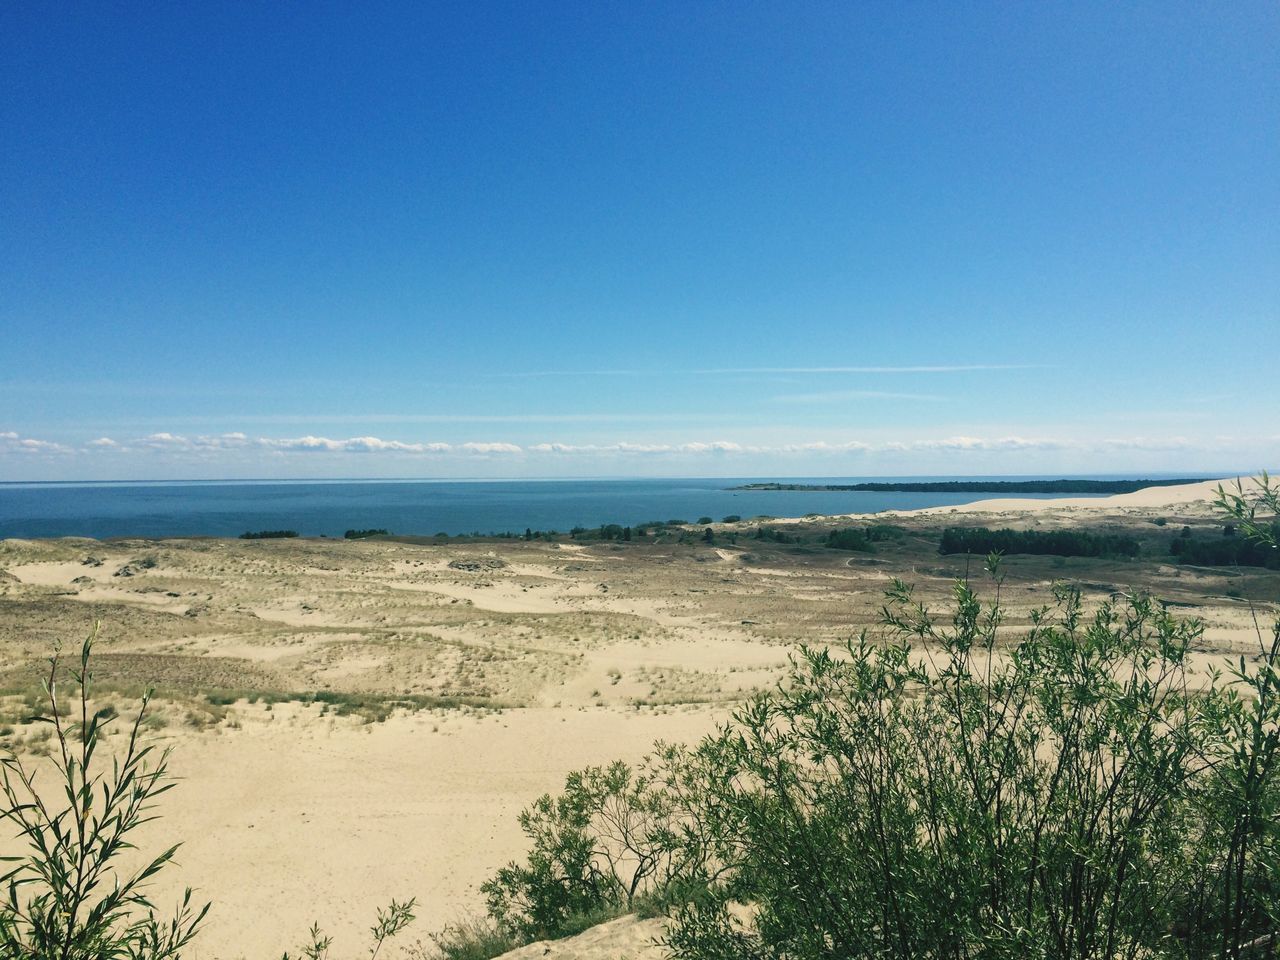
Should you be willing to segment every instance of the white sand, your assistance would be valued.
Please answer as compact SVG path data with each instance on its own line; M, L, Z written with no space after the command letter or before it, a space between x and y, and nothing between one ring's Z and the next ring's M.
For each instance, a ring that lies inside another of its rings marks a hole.
M171 904L188 882L216 901L206 929L186 955L194 960L271 957L297 946L314 920L336 936L335 955L361 955L363 933L390 898L418 897L418 919L399 945L390 945L380 956L397 957L415 938L474 912L483 903L478 886L525 846L516 814L541 793L560 789L566 770L623 757L640 758L656 739L695 739L713 726L710 710L638 715L610 709L513 711L486 717L416 715L365 727L316 720L314 711L280 705L240 729L185 739L173 756L173 771L184 780L166 797L163 819L148 828L156 846L185 837L177 867L155 889L157 905Z
M948 512L985 513L1012 512L1038 512L1082 509L1095 511L1106 510L1152 509L1174 505L1197 504L1211 504L1216 497L1219 485L1227 488L1234 483L1235 477L1190 484L1148 487L1131 493L1100 497L1041 499L991 499L954 507L938 507L915 511L904 511L903 514L932 514Z
M1147 487L1131 493L1099 497L1073 497L1039 499L1023 498L988 499L960 505L931 507L914 510L886 510L876 516L924 516L953 513L1000 514L1053 512L1067 514L1080 511L1124 513L1177 506L1182 507L1193 506L1208 513L1217 495L1219 485L1232 490L1237 478L1224 478L1189 484ZM820 517L782 518L771 522L779 524L817 523L837 517L864 517L868 514L835 514Z
M557 941L538 941L503 955L499 960L595 960L666 960L668 953L655 943L663 934L662 921L658 919L640 920L634 917L625 917L590 929L575 937Z

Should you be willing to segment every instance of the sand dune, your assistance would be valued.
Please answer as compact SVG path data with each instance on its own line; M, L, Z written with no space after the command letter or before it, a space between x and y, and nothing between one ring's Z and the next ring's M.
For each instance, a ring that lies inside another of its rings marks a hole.
M741 698L780 679L795 643L831 644L875 626L889 577L906 577L924 602L944 603L967 560L937 555L936 531L954 512L973 522L1039 527L1086 523L1151 532L1155 516L1204 526L1216 482L1095 499L992 501L898 517L913 536L872 556L778 545L743 538L714 544L425 544L331 541L0 541L0 682L20 688L56 641L74 642L101 619L98 678L123 709L144 683L159 686L157 739L174 747L173 771L183 778L148 831L153 846L184 839L179 864L154 891L161 905L190 883L215 904L208 927L188 956L196 960L272 957L297 946L312 921L322 922L342 956L359 951L376 908L394 898L418 897L420 914L408 941L483 908L478 884L525 849L516 813L575 767L643 756L655 739L693 741L725 718ZM1277 575L1179 567L1159 560L1136 563L1012 557L1004 590L1010 629L1023 625L1053 579L1072 577L1095 602L1120 589L1144 589L1188 608L1206 622L1204 662L1253 648L1251 616L1240 595L1280 596ZM563 943L527 947L513 957L654 958L654 923L624 920ZM40 744L16 719L21 709L0 696L17 750L36 750ZM348 706L298 702L315 691L357 698Z
M1023 499L1013 498L984 500L956 507L940 507L908 512L918 514L960 513L1047 512L1070 510L1108 511L1147 510L1175 505L1180 506L1193 505L1208 510L1216 497L1219 486L1230 488L1237 478L1223 478L1196 483L1171 486L1152 486L1131 493L1092 498Z

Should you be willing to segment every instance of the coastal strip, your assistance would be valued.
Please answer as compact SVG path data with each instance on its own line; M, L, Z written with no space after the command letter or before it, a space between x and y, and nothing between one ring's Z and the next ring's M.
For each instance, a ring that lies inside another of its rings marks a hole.
M944 493L1012 493L1125 494L1147 488L1202 483L1206 478L1111 480L1065 479L1053 480L987 481L983 480L899 482L866 482L850 484L816 484L765 482L752 483L726 488L732 491L873 492Z

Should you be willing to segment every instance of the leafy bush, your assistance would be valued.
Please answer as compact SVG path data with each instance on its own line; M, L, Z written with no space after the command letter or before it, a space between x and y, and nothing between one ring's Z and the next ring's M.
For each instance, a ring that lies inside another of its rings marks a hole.
M1159 866L1138 851L1171 849L1180 826L1179 785L1190 777L1196 730L1194 707L1175 684L1149 685L1147 675L1181 677L1192 634L1138 601L1122 610L1109 606L1083 626L1077 594L1063 593L1060 625L1042 620L1008 657L993 657L1000 614L958 585L953 629L942 629L900 584L890 598L890 622L902 636L917 636L942 656L936 665L923 664L905 639L878 646L864 636L836 658L827 650L803 650L783 689L742 709L730 731L702 746L716 851L735 868L714 899L682 911L670 941L678 956L1094 956L1110 926L1143 927L1142 941L1154 940L1167 926ZM760 905L751 928L736 922L727 906L735 900ZM1122 773L1106 776L1108 754L1124 758ZM1081 952L1054 952L1080 939Z
M523 941L568 935L602 920L634 909L640 899L666 887L675 876L689 872L690 852L698 849L682 828L681 795L654 763L638 770L618 760L607 767L591 767L571 773L560 796L544 795L520 815L520 824L532 847L525 863L510 863L482 886L489 912L500 930ZM665 769L678 769L672 762Z
M7 804L0 817L15 826L29 853L9 860L12 865L0 878L6 897L0 904L0 957L39 960L91 960L121 957L143 960L175 959L195 934L210 907L193 905L189 888L169 920L158 919L144 888L171 860L178 846L170 847L133 872L123 872L117 864L137 829L150 820L153 801L175 785L168 773L168 754L141 744L139 736L148 715L148 700L143 700L123 752L107 770L94 758L115 710L95 710L91 703L90 660L94 635L82 642L78 666L66 668L55 651L45 683L45 713L32 719L49 726L55 746L50 757L66 803L55 807L49 792L36 790L36 771L12 753L0 760L0 786ZM66 678L76 690L74 717L59 690Z
M291 530L265 530L261 531L247 531L241 534L238 538L247 540L262 539L297 538L299 535L297 531Z

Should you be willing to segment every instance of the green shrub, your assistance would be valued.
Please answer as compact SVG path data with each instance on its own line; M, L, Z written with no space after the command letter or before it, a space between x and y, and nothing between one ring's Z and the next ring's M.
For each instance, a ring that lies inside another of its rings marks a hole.
M429 957L433 960L491 960L521 945L518 940L489 921L482 919L473 919L447 926L441 931L431 936L434 949L430 954L419 950L419 955L425 960Z
M375 924L370 928L371 945L368 952L369 960L375 960L385 942L401 933L414 919L415 900L411 899L402 903L393 899L388 907L377 911ZM300 960L327 960L333 939L323 933L318 924L313 924L309 932L307 941L296 956ZM281 960L293 960L293 956L286 951Z
M789 534L775 527L769 526L761 525L756 527L752 536L757 540L767 541L785 544L791 544L800 542L800 537Z
M564 936L634 908L639 899L663 887L686 867L690 843L680 842L679 794L668 787L671 779L649 769L635 769L619 760L606 767L592 767L569 774L560 796L544 795L520 815L520 825L532 846L525 863L510 863L482 886L490 915L499 929L526 942L534 939Z
M1044 611L1021 643L996 655L999 606L985 607L966 585L958 585L951 627L942 627L898 584L888 599L889 642L860 638L836 657L826 650L803 650L782 689L742 708L730 730L702 745L704 801L714 853L733 869L713 897L680 910L669 943L679 957L976 956L1110 957L1159 943L1170 927L1169 898L1185 875L1182 857L1187 791L1205 739L1199 700L1185 696L1186 656L1199 628L1174 621L1145 599L1104 605L1092 619L1083 618L1078 593L1061 590L1056 618ZM734 900L759 905L754 924L740 924L728 908ZM922 641L940 660L927 666L907 639Z
M872 524L856 527L830 530L825 539L825 544L828 548L864 552L875 552L874 544L891 540L901 540L905 535L905 529L897 526L884 524Z
M14 826L27 848L0 878L5 898L0 904L0 957L39 960L94 960L121 957L143 960L175 958L196 933L210 907L193 905L189 888L170 919L160 920L147 897L145 887L173 858L177 845L146 861L135 871L123 872L118 863L138 828L153 818L150 811L154 800L175 785L168 773L168 754L143 745L139 736L146 723L148 703L146 697L131 728L123 753L107 767L95 757L105 727L114 719L114 708L92 709L90 660L94 638L92 634L81 646L78 666L65 669L55 651L45 685L47 711L36 719L49 730L56 745L50 759L66 802L56 806L48 793L36 791L34 767L12 754L0 759L0 785L6 804L0 817ZM67 676L73 687L77 719L67 720L60 687Z

